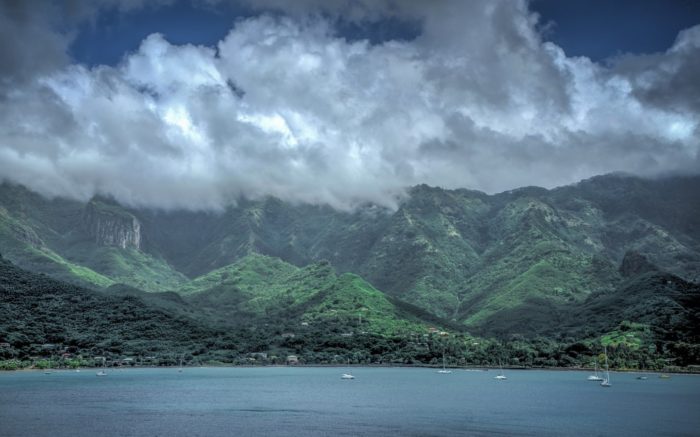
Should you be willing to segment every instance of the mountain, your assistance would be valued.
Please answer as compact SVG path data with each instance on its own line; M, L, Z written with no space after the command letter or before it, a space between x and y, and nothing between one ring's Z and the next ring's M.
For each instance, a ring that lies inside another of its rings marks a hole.
M233 342L222 329L210 326L204 321L186 317L181 314L150 304L145 300L133 295L104 294L23 270L0 257L0 339L9 345L10 350L3 350L4 358L22 358L67 355L71 357L120 356L141 357L156 356L161 360L166 358L172 363L176 362L176 358L185 353L203 360L216 353L217 348L224 349L226 342ZM204 351L200 346L207 343L212 345L211 350ZM86 361L83 365L93 363Z
M252 254L236 264L193 282L202 289L191 288L183 295L171 292L145 292L125 285L112 285L101 293L24 270L0 257L0 369L28 366L33 362L42 368L49 365L72 366L100 365L102 357L107 357L110 364L122 362L173 365L182 357L188 363L284 363L288 354L293 354L304 363L379 363L387 361L398 363L435 362L443 348L463 349L465 343L473 341L473 337L457 334L448 341L430 323L420 319L421 311L408 306L399 307L360 278L351 274L336 275L327 264L321 263L300 269L273 258ZM250 293L248 286L260 283L261 276L269 276L271 268L279 274L271 281L265 279L273 289L268 294Z
M480 334L501 335L509 333L532 337L537 335L556 336L563 334L574 337L583 338L602 334L612 330L625 321L648 325L662 334L659 340L674 341L685 339L695 342L700 342L700 326L696 323L700 316L700 285L688 282L674 275L661 271L643 257L634 252L629 252L619 269L626 272L630 262L640 262L646 268L628 275L611 291L599 291L590 295L582 302L576 305L564 304L557 305L540 298L534 298L528 301L522 306L511 311L504 311L501 317L481 326Z
M144 250L139 220L125 209L109 199L95 198L85 204L65 199L46 199L19 186L4 184L0 188L0 248L4 256L19 266L29 270L48 274L53 277L86 286L106 287L116 283L123 282L150 291L163 291L174 288L187 280L185 276L175 270L157 253Z
M257 254L251 254L228 266L223 267L193 280L177 291L195 306L240 322L260 320L294 329L299 326L323 326L330 330L342 327L345 333L368 332L385 335L407 332L424 332L431 326L459 328L448 321L440 319L426 312L386 295L355 274L347 273L338 275L327 261L318 262L302 268L296 267L279 259Z
M422 185L411 188L395 212L369 204L354 211L338 211L326 206L290 204L277 199L242 200L219 212L159 211L126 207L103 197L84 203L61 199L46 199L23 188L5 183L0 188L0 247L7 258L25 268L83 284L100 287L123 283L148 291L176 291L185 294L225 272L235 273L230 266L255 253L275 257L300 269L326 260L337 274L349 273L358 275L390 298L483 333L505 316L532 308L532 302L539 302L538 308L579 307L594 295L614 293L628 280L619 267L626 253L637 252L659 269L690 283L700 280L700 198L697 194L700 176L686 176L646 179L614 173L551 190L530 186L494 195L462 189L448 190ZM264 295L266 282L249 286ZM244 304L239 315L255 311ZM235 295L243 297L248 290L240 289Z

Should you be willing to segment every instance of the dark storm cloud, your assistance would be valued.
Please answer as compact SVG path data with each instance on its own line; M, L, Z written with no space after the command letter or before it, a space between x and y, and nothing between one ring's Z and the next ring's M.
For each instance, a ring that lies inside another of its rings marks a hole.
M165 208L218 208L242 195L252 197L272 195L296 202L326 203L342 209L371 201L393 208L407 186L419 183L497 191L527 185L554 186L600 173L621 170L651 175L670 171L698 171L698 88L691 79L698 67L698 28L685 31L665 54L624 56L605 66L582 57L570 58L557 46L542 40L536 19L524 1L461 2L325 1L282 2L272 0L252 3L262 14L238 21L216 47L171 44L163 35L153 34L116 66L69 65L64 53L72 33L53 22L55 7L38 7L1 24L3 34L26 35L25 39L0 52L9 62L0 73L9 90L0 109L0 176L51 195L65 195L85 199L97 193L110 194L127 203ZM420 23L420 32L409 39L374 41L342 37L337 31L338 20L380 23L386 16ZM110 1L64 13L74 23L95 21L103 9L136 9L146 4L138 1ZM56 56L34 59L44 48Z
M700 65L700 25L680 33L673 46L667 52L648 55L632 56L622 56L615 60L613 64L615 70L629 77L633 83L635 96L644 102L666 109L681 111L691 111L697 114L700 110Z
M70 37L53 31L54 26L59 24L54 22L56 9L51 4L37 1L8 0L0 2L0 87L15 87L34 75L49 72L67 63L66 49Z

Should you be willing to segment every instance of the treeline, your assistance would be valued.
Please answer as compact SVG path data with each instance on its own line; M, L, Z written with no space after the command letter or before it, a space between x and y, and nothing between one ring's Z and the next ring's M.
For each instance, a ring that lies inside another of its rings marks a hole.
M592 367L596 360L601 366L604 358L602 345L594 341L574 341L560 342L546 338L509 340L479 339L463 334L450 334L411 332L382 335L349 331L352 326L332 325L299 327L292 333L289 329L254 326L232 329L226 333L188 341L148 340L127 340L117 331L79 346L69 339L67 343L58 343L49 348L45 345L11 343L11 347L0 349L0 358L4 360L0 369L34 366L39 368L52 367L64 367L68 368L103 365L102 356L107 365L138 365L169 366L178 365L181 359L185 365L229 364L234 365L262 365L285 364L290 355L296 356L300 364L417 365L441 366L443 352L448 366L567 367ZM659 370L696 363L699 350L697 345L673 342L634 347L624 343L609 343L607 347L610 365L616 369L636 369Z

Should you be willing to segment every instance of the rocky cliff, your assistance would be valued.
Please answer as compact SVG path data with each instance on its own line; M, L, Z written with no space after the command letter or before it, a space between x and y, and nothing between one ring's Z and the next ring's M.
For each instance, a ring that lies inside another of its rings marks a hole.
M141 245L141 225L138 219L128 212L118 206L99 200L94 199L86 205L83 215L83 222L89 233L94 239L98 246L110 246L119 247L124 249L129 248L139 249Z

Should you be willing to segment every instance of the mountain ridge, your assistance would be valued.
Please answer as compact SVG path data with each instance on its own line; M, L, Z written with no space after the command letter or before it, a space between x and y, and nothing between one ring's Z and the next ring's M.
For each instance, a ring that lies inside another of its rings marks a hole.
M624 279L617 267L630 249L646 256L660 268L692 282L700 279L700 200L695 188L700 185L700 176L671 177L653 180L618 174L601 176L549 190L537 187L526 187L492 195L466 189L446 190L425 185L414 186L395 212L369 206L351 212L337 211L326 206L294 205L272 198L245 200L218 213L177 211L166 212L126 208L110 201L109 208L138 221L140 228L139 247L126 248L97 244L88 229L78 223L88 204L57 199L47 200L18 186L0 186L0 240L9 259L31 269L56 275L56 265L63 266L58 276L64 279L78 279L102 288L118 281L150 291L178 290L196 277L232 264L253 252L273 256L300 267L326 259L338 273L356 273L390 295L440 316L476 329L505 310L515 308L534 298L558 305L580 303L593 293L611 291Z

